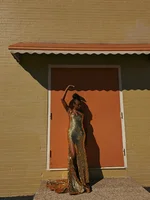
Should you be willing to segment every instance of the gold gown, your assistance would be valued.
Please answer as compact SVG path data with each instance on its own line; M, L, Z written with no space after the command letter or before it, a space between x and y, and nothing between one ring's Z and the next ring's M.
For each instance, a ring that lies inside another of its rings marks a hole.
M89 183L89 177L87 160L85 148L85 132L83 126L83 115L80 113L73 113L73 111L70 115L70 126L68 132L68 140L69 144L71 142L73 143L75 148L76 162L73 162L73 161L71 157L70 147L69 150L69 162L68 164L69 168L68 175L68 179L69 187L68 188L70 193L83 193L87 183Z
M73 111L69 112L70 123L68 133L68 144L73 143L75 148L75 154L76 159L72 159L71 151L70 149L70 145L68 145L68 180L63 180L49 181L47 184L47 188L48 186L51 190L55 190L58 193L68 192L71 194L79 194L84 192L87 184L89 183L89 176L87 160L86 152L85 147L85 136L86 138L85 132L83 126L83 114L79 112L74 113Z

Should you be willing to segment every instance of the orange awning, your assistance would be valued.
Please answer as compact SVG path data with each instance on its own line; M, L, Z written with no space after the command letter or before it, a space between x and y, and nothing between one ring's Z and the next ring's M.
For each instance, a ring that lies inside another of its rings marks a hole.
M22 43L18 43L10 45L8 48L12 54L18 53L20 54L27 53L31 54L35 53L40 54L73 54L71 55L78 54L89 54L87 55L96 54L96 55L103 54L107 55L110 54L115 54L113 55L119 54L123 54L121 55L128 54L150 54L150 44L86 44L72 44L52 43L47 43L29 42L20 42Z

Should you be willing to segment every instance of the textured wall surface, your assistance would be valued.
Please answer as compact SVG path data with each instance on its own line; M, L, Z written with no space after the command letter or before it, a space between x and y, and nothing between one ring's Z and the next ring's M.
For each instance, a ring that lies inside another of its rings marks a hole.
M150 4L149 0L125 1L113 0L115 1L81 0L73 1L45 0L41 2L40 0L27 1L19 0L4 0L0 2L0 112L0 175L1 179L0 184L0 196L23 195L32 194L36 192L41 180L50 177L54 178L66 176L66 172L46 172L46 154L47 132L47 67L48 63L89 64L117 64L121 65L122 70L123 92L124 96L125 118L128 166L127 170L104 171L104 176L131 176L143 185L150 185L150 155L149 146L150 138L149 134L150 126L150 109L149 105L150 95L149 72L150 74L150 62L146 56L108 56L110 57L100 56L82 57L78 56L74 57L70 56L64 57L59 55L59 58L49 56L23 55L20 65L14 60L8 50L8 45L18 42L22 42L27 41L32 42L36 41L47 42L111 43L148 43L150 38Z

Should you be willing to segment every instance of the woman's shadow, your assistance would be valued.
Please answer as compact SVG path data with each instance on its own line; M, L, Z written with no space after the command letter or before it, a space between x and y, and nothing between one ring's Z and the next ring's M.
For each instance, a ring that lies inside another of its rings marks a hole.
M84 119L83 124L86 135L85 145L87 156L88 165L90 169L89 168L90 182L91 187L93 185L102 179L103 179L103 174L101 169L100 158L100 149L97 143L93 133L94 133L94 130L91 124L92 118L92 114L87 104L86 100L82 97L80 95L81 102L81 106L82 110L81 110L84 115ZM71 101L69 105L70 106L72 107L73 102Z

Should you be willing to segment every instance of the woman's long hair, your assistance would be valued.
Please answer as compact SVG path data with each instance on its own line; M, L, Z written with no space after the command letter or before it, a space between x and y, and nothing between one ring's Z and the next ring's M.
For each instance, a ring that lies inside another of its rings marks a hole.
M72 110L73 109L73 105L75 101L76 100L80 101L82 104L82 102L86 102L86 100L82 97L76 93L75 92L72 96L72 100L70 101L69 106Z
M77 100L81 102L84 101L82 102L86 102L86 100L82 97L76 93L75 92L72 96L73 101L74 100Z

